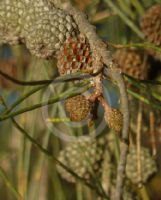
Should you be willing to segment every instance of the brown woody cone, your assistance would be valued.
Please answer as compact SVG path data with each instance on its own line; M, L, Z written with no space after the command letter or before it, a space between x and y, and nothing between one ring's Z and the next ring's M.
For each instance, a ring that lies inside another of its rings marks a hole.
M121 112L117 109L110 109L106 111L105 112L105 119L108 124L109 128L110 128L116 131L116 132L120 132L122 130L123 122L123 116Z
M74 73L79 71L88 72L92 72L93 69L92 64L92 55L91 53L89 44L87 40L83 35L79 35L78 37L70 37L64 44L62 49L59 53L58 58L58 62L57 64L60 75L69 74Z
M146 79L148 71L149 65L147 59L145 59L144 54L141 52L133 50L118 50L113 54L114 58L118 64L122 71L123 72L137 79Z
M92 108L92 104L89 100L88 101L84 95L79 95L72 97L66 100L65 103L65 109L69 114L71 120L74 121L81 121L88 117L90 115Z
M142 17L140 25L141 25L141 28L148 42L152 43L157 46L160 47L161 47L161 5L157 4L158 5L154 5L146 11L143 17ZM154 52L153 50L150 50L149 53L159 59L161 59L161 53Z

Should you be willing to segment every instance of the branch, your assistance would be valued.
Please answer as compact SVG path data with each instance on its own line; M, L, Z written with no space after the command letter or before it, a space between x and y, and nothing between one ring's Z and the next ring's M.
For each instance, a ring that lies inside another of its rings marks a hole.
M142 39L144 39L144 35L143 34L133 22L133 21L128 18L115 4L115 3L112 2L112 0L105 0L105 1L108 5L113 11L113 12L117 13L120 18L135 32L138 36L139 37Z
M132 47L147 49L151 49L157 52L161 52L161 48L154 45L155 44L147 43L137 43L123 44L118 44L108 43L109 45L110 46L114 48L120 49L125 48L134 48Z
M24 113L27 112L34 110L38 108L53 104L59 101L63 100L67 98L72 97L76 95L81 94L89 89L91 86L88 85L83 88L75 88L69 89L69 90L65 92L60 94L60 95L43 102L30 106L26 108L23 108L17 111L13 112L9 114L0 116L0 121L2 121L16 116Z
M123 80L123 76L122 78L120 69L116 68L111 64L111 68L107 70L107 73L111 74L111 77L116 81L118 86L120 90L121 106L121 110L123 114L123 127L122 134L121 138L122 138L120 146L120 158L117 170L116 187L116 191L114 196L114 200L120 200L122 195L123 190L123 186L125 175L126 160L128 151L129 130L129 120L130 120L128 104L128 98L124 81Z
M68 2L63 5L58 1L56 5L60 6L61 9L63 9L72 15L78 26L81 33L82 33L88 38L90 45L91 48L95 54L96 55L95 70L96 72L101 66L99 65L100 59L106 66L110 67L109 68L108 72L111 78L112 78L116 81L118 86L120 90L121 100L121 107L123 115L123 123L122 140L120 160L118 167L117 174L117 183L116 187L115 200L120 200L121 198L122 193L123 185L125 170L126 161L128 146L129 123L129 117L128 100L124 82L121 73L116 67L116 65L112 60L109 53L106 48L106 46L102 41L97 35L95 29L92 25L90 25L86 17L83 13L79 11L75 8Z
M21 195L13 185L7 176L4 170L0 167L0 175L1 177L4 181L6 185L12 193L14 197L18 200L24 200L24 199Z
M161 85L161 81L145 80L139 79L137 79L127 74L123 73L122 74L129 79L131 79L135 82L143 83L146 84L157 85Z
M9 113L10 112L17 106L21 103L27 98L31 96L33 94L39 91L40 90L45 88L48 87L49 84L45 84L45 85L38 87L35 88L31 90L19 98L6 110L5 110L3 114L4 114L4 115ZM89 78L92 76L90 75L84 74L84 75L80 73L73 73L75 74L67 75L66 75L59 77L52 81L52 83L66 82L75 80L79 80ZM92 75L95 76L95 74Z
M155 108L161 110L161 105L154 103L144 97L137 93L136 93L133 91L129 89L127 89L128 93L137 99L147 104L148 105L152 105L154 109Z
M54 80L53 79L47 80L31 81L26 81L18 80L12 77L0 70L0 75L1 75L8 80L14 83L15 84L17 84L23 86L35 86L39 85L52 84L50 83L54 84L64 82L68 82L77 80L81 80L91 78L92 75L84 74L85 75L79 73L73 74L69 76L70 75L62 76L60 79L60 77ZM93 76L95 76L94 74Z

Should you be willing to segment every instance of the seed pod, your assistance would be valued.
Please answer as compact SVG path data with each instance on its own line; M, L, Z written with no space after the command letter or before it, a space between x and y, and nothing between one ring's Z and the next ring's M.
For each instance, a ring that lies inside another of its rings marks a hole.
M116 132L120 132L122 130L123 122L123 116L121 112L117 109L110 109L112 110L108 109L110 110L105 111L105 119L108 124L109 128L110 128L116 131Z
M90 114L92 110L92 106L93 106L91 102L89 100L88 101L84 95L79 95L72 97L66 100L65 103L65 109L69 114L71 120L74 121L81 121L87 118Z

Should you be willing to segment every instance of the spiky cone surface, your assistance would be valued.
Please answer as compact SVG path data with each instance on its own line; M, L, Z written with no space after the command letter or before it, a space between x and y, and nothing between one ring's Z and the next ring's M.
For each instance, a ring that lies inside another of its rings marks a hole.
M75 121L78 122L88 118L90 115L92 111L93 104L83 95L78 95L73 97L72 97L66 100L65 103L65 109L68 114L69 112L69 116L71 120L71 121Z
M80 71L87 72L92 72L93 70L93 64L92 66L93 61L93 57L90 50L90 46L87 40L84 35L80 34L76 37L71 37L66 40L61 51L59 53L58 58L58 62L57 64L60 75L69 74Z
M141 20L141 21L140 25L143 32L147 41L159 47L161 47L161 6L160 4L156 4L151 7L146 11ZM161 53L158 53L152 50L150 50L149 53L153 55L157 58L161 60Z
M132 50L127 50L123 49L125 50L117 50L113 55L113 56L115 60L118 64L122 71L123 72L137 79L146 79L147 77L149 65L147 60L145 59L144 58L144 53L138 51ZM130 84L129 83L126 85L130 87Z
M0 0L0 42L13 44L18 43L25 43L27 47L34 56L45 58L49 58L57 55L58 51L59 51L66 40L70 37L75 35L78 30L77 26L72 17L64 11L57 8L53 4L46 0Z
M101 142L103 141L98 139L93 139L89 137L82 137L84 138L79 138L74 142L68 145L65 149L61 151L58 157L59 162L60 161L74 172L80 177L84 179L89 182L95 179L94 177L99 176L101 172L101 168L100 167L102 162L103 154L105 143L105 141ZM76 177L75 177L62 167L58 165L57 166L58 171L62 177L63 178L69 182L74 183L76 182Z
M139 182L146 183L148 180L153 174L157 172L157 169L156 164L154 160L150 154L149 149L141 147L140 157L141 169L141 177L139 177L137 167L138 161L137 154L137 150L135 146L134 147L130 147L128 157L127 155L126 173L128 179L134 184L140 185L139 184L141 183Z
M121 112L122 111L118 111L120 110L113 108L109 108L111 109L105 110L105 112L104 117L106 122L108 123L109 128L110 128L119 133L122 129L123 123L123 116Z
M14 0L1 0L0 3L0 43L4 43L15 44L19 43L20 34L21 30L19 21L22 15L22 14L25 10L25 6L21 0L20 1Z

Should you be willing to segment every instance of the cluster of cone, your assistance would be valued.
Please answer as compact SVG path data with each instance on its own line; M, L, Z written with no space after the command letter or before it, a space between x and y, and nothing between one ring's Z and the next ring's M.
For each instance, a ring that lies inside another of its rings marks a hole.
M65 109L71 120L72 121L79 122L83 120L86 120L92 116L93 116L94 112L93 114L94 109L93 109L95 105L94 105L95 103L90 101L86 96L82 95L77 95L66 100L65 103ZM122 129L123 123L123 116L121 112L117 109L116 109L109 107L107 111L105 111L105 120L107 123L110 129L112 129L117 132L119 133Z
M114 171L116 170L112 160L112 156L114 153L112 149L107 148L111 142L111 137L105 135L98 138L94 139L87 137L80 138L74 142L71 143L59 153L58 160L60 161L77 175L85 181L89 183L95 181L99 178L103 177L102 174L106 175L105 183L109 181L107 178L108 173L113 174L109 190L112 192L114 189L116 175ZM143 147L141 149L141 154L140 158L141 166L141 176L138 180L138 170L137 166L138 160L137 162L138 157L137 150L136 146L131 146L129 150L126 167L126 175L129 180L134 184L139 185L139 182L146 183L148 180L157 170L156 164L150 153L148 149ZM61 166L57 165L58 172L60 173L61 177L67 181L72 183L76 183L77 177L71 174L65 169ZM132 189L129 185L124 188L124 200L131 199L129 200L135 199L134 196L138 197L132 193ZM114 138L112 141L112 145L114 145ZM103 184L104 188L106 185ZM106 162L106 167L105 165Z

